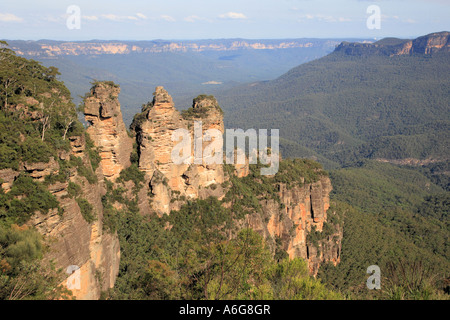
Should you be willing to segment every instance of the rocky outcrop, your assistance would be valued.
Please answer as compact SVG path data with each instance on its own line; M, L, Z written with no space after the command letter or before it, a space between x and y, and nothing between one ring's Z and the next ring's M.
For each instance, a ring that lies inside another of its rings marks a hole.
M223 165L200 163L202 164L194 164L194 121L202 121L202 135L209 129L215 129L224 133L223 116L215 98L208 96L200 96L194 100L193 106L188 113L181 115L174 105L172 98L163 87L156 87L153 101L144 107L142 113L135 117L132 128L136 135L139 155L139 168L146 173L152 196L153 208L159 214L169 214L171 210L178 209L181 202L171 200L174 193L180 198L195 199L199 197L200 190L213 184L220 184L224 182ZM180 142L172 140L173 132L178 129L183 129L191 134L191 156L188 163L175 164L172 158L172 150ZM202 152L213 141L205 141L202 145Z
M0 186L3 190L5 193L9 192L15 179L20 173L14 170L10 169L2 169L4 170L0 170Z
M204 138L208 130L217 130L223 137L224 131L223 113L216 99L212 96L201 95L193 100L192 108L183 114L183 117L189 127L193 141L194 141L195 121L199 125L201 124L202 129L201 134L203 138L202 145L202 163L197 165L191 166L187 176L189 177L189 181L196 181L196 185L194 184L193 188L191 187L188 193L198 198L198 192L199 188L205 188L215 184L222 184L224 181L224 173L222 164L207 164L207 158L215 156L212 154L207 154L205 153L208 147L213 141L211 136L211 142Z
M147 215L155 213L161 216L179 208L188 199L203 199L212 196L222 199L228 190L225 182L231 178L225 173L223 164L207 164L205 152L212 142L204 138L207 130L214 130L221 135L224 133L223 113L214 97L203 95L194 98L192 108L181 113L175 108L172 98L163 87L156 87L152 101L143 107L142 112L135 116L131 129L136 139L139 169L145 173L145 185L137 195L138 204L141 214ZM282 183L278 185L278 200L260 200L261 209L240 222L240 228L249 227L257 231L272 243L273 252L281 250L287 253L290 258L301 257L308 261L311 274L316 274L320 265L324 262L330 261L336 264L340 261L342 226L336 225L327 228L326 236L318 240L310 235L321 234L328 220L328 215L335 214L329 210L329 197L332 187L328 177L324 176L314 183L291 186ZM176 129L184 129L191 139L191 152L188 163L176 164L172 158L172 150L180 142L171 140ZM248 159L245 164L236 166L230 174L242 178L250 174ZM195 133L203 135L201 162L195 162ZM113 135L102 136L100 132L94 140L97 147L112 145ZM102 109L97 106L102 104L97 102L94 111L87 110L87 117L91 117L95 110L100 110L96 119L100 117ZM73 140L74 151L81 152L80 141ZM135 196L129 191L130 199ZM121 125L121 118L115 121ZM201 122L201 131L198 129Z
M52 157L48 163L25 163L23 166L23 171L28 173L31 177L41 182L43 182L44 181L46 176L49 176L54 174L58 172L59 168L57 161L53 158Z
M173 163L171 156L172 151L177 142L172 140L172 135L175 130L182 128L187 129L179 112L175 108L171 97L163 87L157 87L155 91L153 101L145 107L140 116L139 122L135 121L134 125L134 129L138 146L139 158L139 169L146 173L147 183L150 187L153 198L154 209L160 214L168 214L172 208L170 199L172 191L185 195L185 183L183 179L184 172L188 169L189 165L185 164L178 165Z
M415 53L426 54L432 54L438 52L450 52L450 32L438 32L440 33L435 33L420 37L414 40L412 44L411 52Z
M131 165L130 158L133 146L132 140L128 135L126 128L123 121L118 98L120 91L120 87L108 82L99 82L92 87L90 94L84 99L84 112L86 120L89 124L87 131L94 143L99 149L101 160L102 171L106 178L113 180L117 178L121 171Z
M153 101L146 114L146 119L141 124L138 129L139 163L139 168L152 177L156 169L160 172L168 179L167 183L172 190L182 191L182 180L181 176L188 166L184 165L179 166L174 164L171 158L171 154L173 147L178 143L172 140L172 133L176 130L181 128L188 129L183 121L180 114L175 108L171 96L161 87L157 87L155 91Z
M280 203L274 200L265 200L261 202L262 208L262 213L256 213L248 217L246 223L251 228L258 232L271 241L275 252L278 238L280 249L286 251L290 258L301 257L308 262L311 274L315 275L323 262L330 262L337 264L340 260L342 234L342 226L337 225L333 226L334 232L323 239L314 243L308 240L308 235L313 232L321 233L328 218L326 214L335 214L329 210L329 195L332 189L331 183L328 177L322 177L318 182L290 188L283 184L279 185L279 191Z
M347 55L357 56L368 55L376 55L395 56L400 55L423 54L429 55L441 52L450 52L450 32L438 32L423 36L413 40L408 40L391 38L387 38L379 41L372 44L368 43L355 43L343 42L338 46L336 47L335 52L343 53Z
M52 210L48 214L35 213L26 224L34 227L43 235L48 248L44 257L44 261L52 261L56 268L64 271L60 283L70 289L76 299L99 299L101 292L113 287L118 273L120 254L120 249L117 235L104 232L103 227L103 207L101 199L105 192L101 167L97 171L98 183L89 183L85 177L79 175L76 168L70 168L68 172L68 180L64 182L57 181L48 185L48 189L58 200L60 208ZM24 164L21 171L26 172L35 179L42 182L49 176L58 175L61 169L59 163L53 158L47 163ZM79 157L85 167L91 168L89 156L84 152L86 138L82 137L70 137L72 147L72 155ZM1 170L0 176L3 181L2 188L7 191L19 173L11 170ZM88 222L83 216L82 209L78 201L84 199L92 208L94 222ZM76 185L80 188L78 196L69 195L69 184ZM62 153L60 160L66 159L67 155ZM76 278L70 273L76 271Z

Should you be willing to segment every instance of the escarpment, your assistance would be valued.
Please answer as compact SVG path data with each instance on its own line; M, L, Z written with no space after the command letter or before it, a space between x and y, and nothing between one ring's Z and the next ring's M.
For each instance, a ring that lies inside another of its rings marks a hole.
M262 211L248 216L246 223L253 229L258 231L273 244L274 250L282 250L291 258L300 257L307 261L311 274L315 275L323 262L330 262L336 265L340 260L341 243L343 235L343 226L341 221L334 221L336 213L330 206L329 195L332 189L330 179L326 176L322 176L316 182L308 183L291 187L282 183L277 185L279 201L271 200L265 200L261 202Z
M34 227L45 237L48 248L44 260L53 262L56 268L61 268L64 276L61 280L61 284L71 290L74 297L78 299L99 299L101 292L113 287L119 270L120 250L119 241L116 234L105 232L103 225L103 218L104 210L101 199L105 192L101 167L94 172L86 143L85 134L69 136L71 148L70 152L61 152L58 159L51 158L48 163L25 164L23 169L34 179L47 184L49 192L55 197L59 204L59 208L51 210L46 214L35 213L26 224ZM12 177L20 173L7 172L7 185Z
M234 195L230 203L228 196L234 183L239 183L237 179L252 179L248 158L246 164L232 165L232 170L225 171L223 162L208 164L205 159L213 155L206 154L208 147L214 139L204 139L210 129L220 135L224 134L223 112L213 96L201 95L194 99L192 107L180 113L175 107L172 98L163 87L157 87L151 102L143 106L141 113L136 115L131 126L131 132L135 139L136 155L135 164L144 175L142 188L137 196L141 215L156 215L161 216L177 210L188 200L203 199L213 196L223 201L224 206L233 207L233 203L242 195ZM316 179L305 181L304 177L298 177L300 182L292 187L289 183L278 182L277 176L264 181L273 185L276 200L268 200L255 191L255 195L259 202L259 207L252 209L245 219L236 222L241 228L250 227L265 237L271 245L274 253L285 252L290 258L301 257L308 261L311 274L316 274L321 263L327 261L335 264L340 261L340 256L342 233L342 224L328 222L328 215L334 216L335 212L329 209L329 194L332 188L328 177L320 173ZM191 152L182 163L175 163L172 153L173 149L180 141L173 139L173 134L180 129L188 135ZM202 159L196 161L196 154L195 142L196 134L202 137L201 153ZM105 145L112 136L99 136L94 141L99 148ZM283 173L291 179L289 171L285 169ZM96 129L94 121L90 131ZM88 112L86 116L90 119L92 115ZM323 233L325 225L327 230Z
M142 112L136 116L129 132L125 129L118 99L119 87L111 82L96 82L84 101L84 110L88 126L86 131L78 121L63 137L65 147L57 150L48 159L21 162L14 168L0 169L0 186L3 194L16 192L18 182L27 183L31 180L37 183L51 202L49 209L31 213L26 225L35 228L43 235L48 248L43 259L63 271L58 282L71 290L76 299L99 299L102 293L113 287L118 276L121 252L118 234L109 222L123 210L130 210L149 219L177 213L188 202L215 197L233 218L236 229L252 228L265 238L274 256L303 257L308 263L311 274L316 274L319 267L325 261L339 263L343 225L329 220L336 214L329 207L330 181L316 163L308 161L293 162L280 166L280 172L272 176L261 177L258 165L249 165L248 158L245 164L235 165L225 164L222 149L221 138L224 133L223 113L214 97L202 95L194 99L192 107L182 112L176 109L170 96L162 87L157 87L152 101L143 107ZM179 163L173 159L173 148L181 142L173 137L173 133L181 129L190 149L183 162ZM220 161L210 162L217 154ZM201 145L195 142L200 137Z
M429 55L441 52L450 52L450 32L439 32L423 36L413 40L390 38L383 39L374 43L355 43L343 42L338 46L337 46L335 51L343 53L353 56L372 55L377 55L394 56L403 55L422 54Z
M88 124L85 130L78 121L65 133L60 142L65 147L53 150L49 157L35 157L30 160L18 162L17 166L0 170L1 195L17 193L18 183L35 183L50 203L47 210L30 211L26 226L33 227L42 234L48 247L43 259L63 271L58 280L61 285L67 287L77 299L99 299L102 293L114 287L119 271L121 252L118 233L112 222L126 211L151 219L179 213L185 204L213 197L218 199L218 204L232 216L233 231L252 228L263 236L275 257L302 257L308 262L310 271L313 276L323 262L339 263L342 237L342 226L340 222L330 222L335 215L329 204L330 180L313 161L286 161L287 165L281 165L279 174L264 177L259 174L260 164L249 166L249 160L239 165L225 164L221 137L225 132L222 111L215 97L204 95L194 98L192 108L179 112L175 107L171 97L163 87L157 87L151 102L143 106L142 112L135 117L129 133L124 125L118 99L120 88L112 82L96 82L84 100L84 113ZM173 149L182 141L173 138L175 132L184 133L189 152L181 163L174 160ZM29 119L37 122L42 115L35 114ZM17 194L19 201L28 195ZM40 137L35 142L45 145ZM237 234L233 232L229 234L230 240ZM212 157L220 160L211 162Z

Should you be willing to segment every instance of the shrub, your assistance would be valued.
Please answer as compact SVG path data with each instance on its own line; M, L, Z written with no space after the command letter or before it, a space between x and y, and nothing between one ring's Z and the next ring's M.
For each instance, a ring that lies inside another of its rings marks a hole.
M72 198L76 198L80 195L82 191L80 186L78 184L71 182L69 182L68 189L67 189L69 197Z
M30 177L25 175L20 175L16 180L13 185L10 192L6 196L7 201L3 204L6 206L7 215L19 223L26 223L34 213L39 212L46 215L51 209L59 208L59 204L55 196L50 193L44 186L44 185Z
M13 149L5 144L0 144L0 170L3 169L10 168L18 170L18 164L19 166L18 160L18 156L17 151Z
M82 215L86 222L91 223L95 221L96 219L95 215L94 214L94 209L92 205L85 199L84 198L80 198L76 200L79 207Z
M71 156L70 161L70 165L77 168L77 171L79 175L85 177L90 184L94 184L98 182L98 179L93 170L85 165L80 157Z
M40 162L49 163L52 152L49 148L47 144L43 142L40 138L34 137L28 137L21 145L21 151L22 159L24 162L33 163Z
M86 150L89 157L93 172L94 171L95 172L98 168L100 164L101 160L101 158L98 152L98 150L95 146L89 135L86 132Z

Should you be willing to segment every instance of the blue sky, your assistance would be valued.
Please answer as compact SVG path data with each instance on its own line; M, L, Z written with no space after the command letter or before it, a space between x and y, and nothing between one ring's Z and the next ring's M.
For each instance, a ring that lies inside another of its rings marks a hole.
M409 38L433 32L450 30L450 0L270 0L161 0L157 1L131 0L110 0L106 1L66 0L51 1L45 0L0 0L0 39L18 39L31 40L44 39L67 40L86 40L97 39L114 40L192 39L245 38L253 39L272 38L349 38L379 38L390 36ZM377 5L381 12L381 28L370 30L365 24L370 15L366 12L369 5ZM67 9L71 4L80 8L80 29L68 29L66 22L68 18Z

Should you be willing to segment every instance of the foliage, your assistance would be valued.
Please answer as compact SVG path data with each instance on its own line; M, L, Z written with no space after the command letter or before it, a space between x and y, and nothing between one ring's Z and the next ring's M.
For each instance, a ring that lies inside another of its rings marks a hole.
M15 225L8 227L0 224L0 300L21 300L25 299L29 300L58 299L71 299L71 293L60 285L61 281L61 270L56 270L52 265L46 264L42 264L40 260L43 254L42 236L36 230Z
M72 167L76 167L77 171L79 175L85 177L90 184L94 184L98 182L98 179L95 173L92 169L92 167L87 165L84 163L82 158L71 155L70 158L70 166Z
M341 295L328 289L318 281L310 277L309 276L309 271L306 262L299 258L291 260L285 259L277 264L275 264L267 271L269 279L274 290L274 299L279 300L335 300L342 299Z
M98 168L100 166L101 158L98 151L93 142L88 134L89 133L85 133L86 141L86 150L89 157L92 168L95 174L95 172Z
M93 206L89 203L89 201L83 198L76 199L76 200L79 207L82 215L86 222L91 223L95 221L96 219Z
M418 214L424 217L431 217L439 220L445 222L449 223L450 197L449 193L442 193L440 194L430 195L426 197L424 201L418 208Z
M47 190L43 184L26 175L21 174L14 182L9 192L5 194L4 192L0 187L0 222L4 219L12 223L22 224L28 221L32 215L38 212L46 214L52 209L59 209L59 204L55 196L54 196Z
M43 162L48 163L52 154L50 149L47 144L43 143L41 139L36 137L28 137L21 146L21 152L22 158L21 156L22 161L30 163Z
M389 262L386 267L387 276L383 278L386 289L383 292L387 299L392 300L425 300L446 298L443 295L436 292L436 276L434 273L434 268L430 266L426 266L420 261L405 262L400 260L395 262Z
M14 52L3 46L0 50L0 141L0 168L11 168L17 170L21 162L48 162L51 157L57 158L58 152L63 150L68 151L70 145L66 138L67 133L72 131L77 123L75 107L71 100L70 92L61 81L57 80L59 73L57 69L53 67L47 68L35 61L16 56Z
M374 214L364 213L347 204L338 202L335 207L344 214L344 234L341 253L341 262L335 267L331 263L323 265L319 268L318 278L330 288L345 293L346 297L352 299L389 299L383 290L388 289L382 282L382 292L366 289L366 282L367 278L366 269L372 265L380 266L383 277L388 275L387 270L390 263L401 261L408 263L415 261L422 261L425 268L433 267L437 280L445 279L449 266L448 259L436 254L428 246L420 247L404 234L397 232L398 228L387 225ZM433 295L438 295L439 287L433 286Z
M17 273L17 269L19 268L22 261L29 262L39 258L42 258L43 248L41 241L42 236L34 230L26 227L21 228L17 225L13 225L9 228L2 226L0 228L0 252L2 259L2 265L3 271L8 271L13 273Z
M17 56L12 50L2 47L0 51L0 99L1 111L7 114L12 110L15 109L25 117L29 117L33 119L33 126L36 131L35 133L44 141L48 138L54 141L48 141L54 145L58 145L61 140L65 140L66 134L76 120L76 113L74 104L72 103L69 90L56 78L60 73L56 68L52 67L46 68L36 61Z
M450 122L448 109L449 101L448 88L450 84L448 75L450 66L447 53L431 55L405 55L397 56L364 54L360 56L352 56L334 52L323 58L298 66L275 80L254 83L233 88L216 95L226 113L225 123L227 127L248 128L280 128L281 148L285 157L319 157L328 168L340 165L350 165L364 158L403 159L407 158L424 159L446 159L448 154L448 134Z
M135 192L138 192L143 186L144 181L145 183L145 173L140 170L139 169L137 164L133 163L132 165L127 168L121 171L119 178L117 181L119 183L130 181L134 183L135 187L134 188Z
M195 107L197 108L192 107L186 110L183 110L181 114L184 120L185 119L186 120L203 118L208 116L208 112L212 109L216 109L219 113L223 115L223 111L220 107L215 97L211 95L207 95L203 94L198 96L193 100L193 106L200 102L204 100L208 100L211 105L212 106L206 107Z
M81 195L82 191L82 189L79 185L75 183L70 181L68 186L67 190L69 197L73 198L77 198Z

